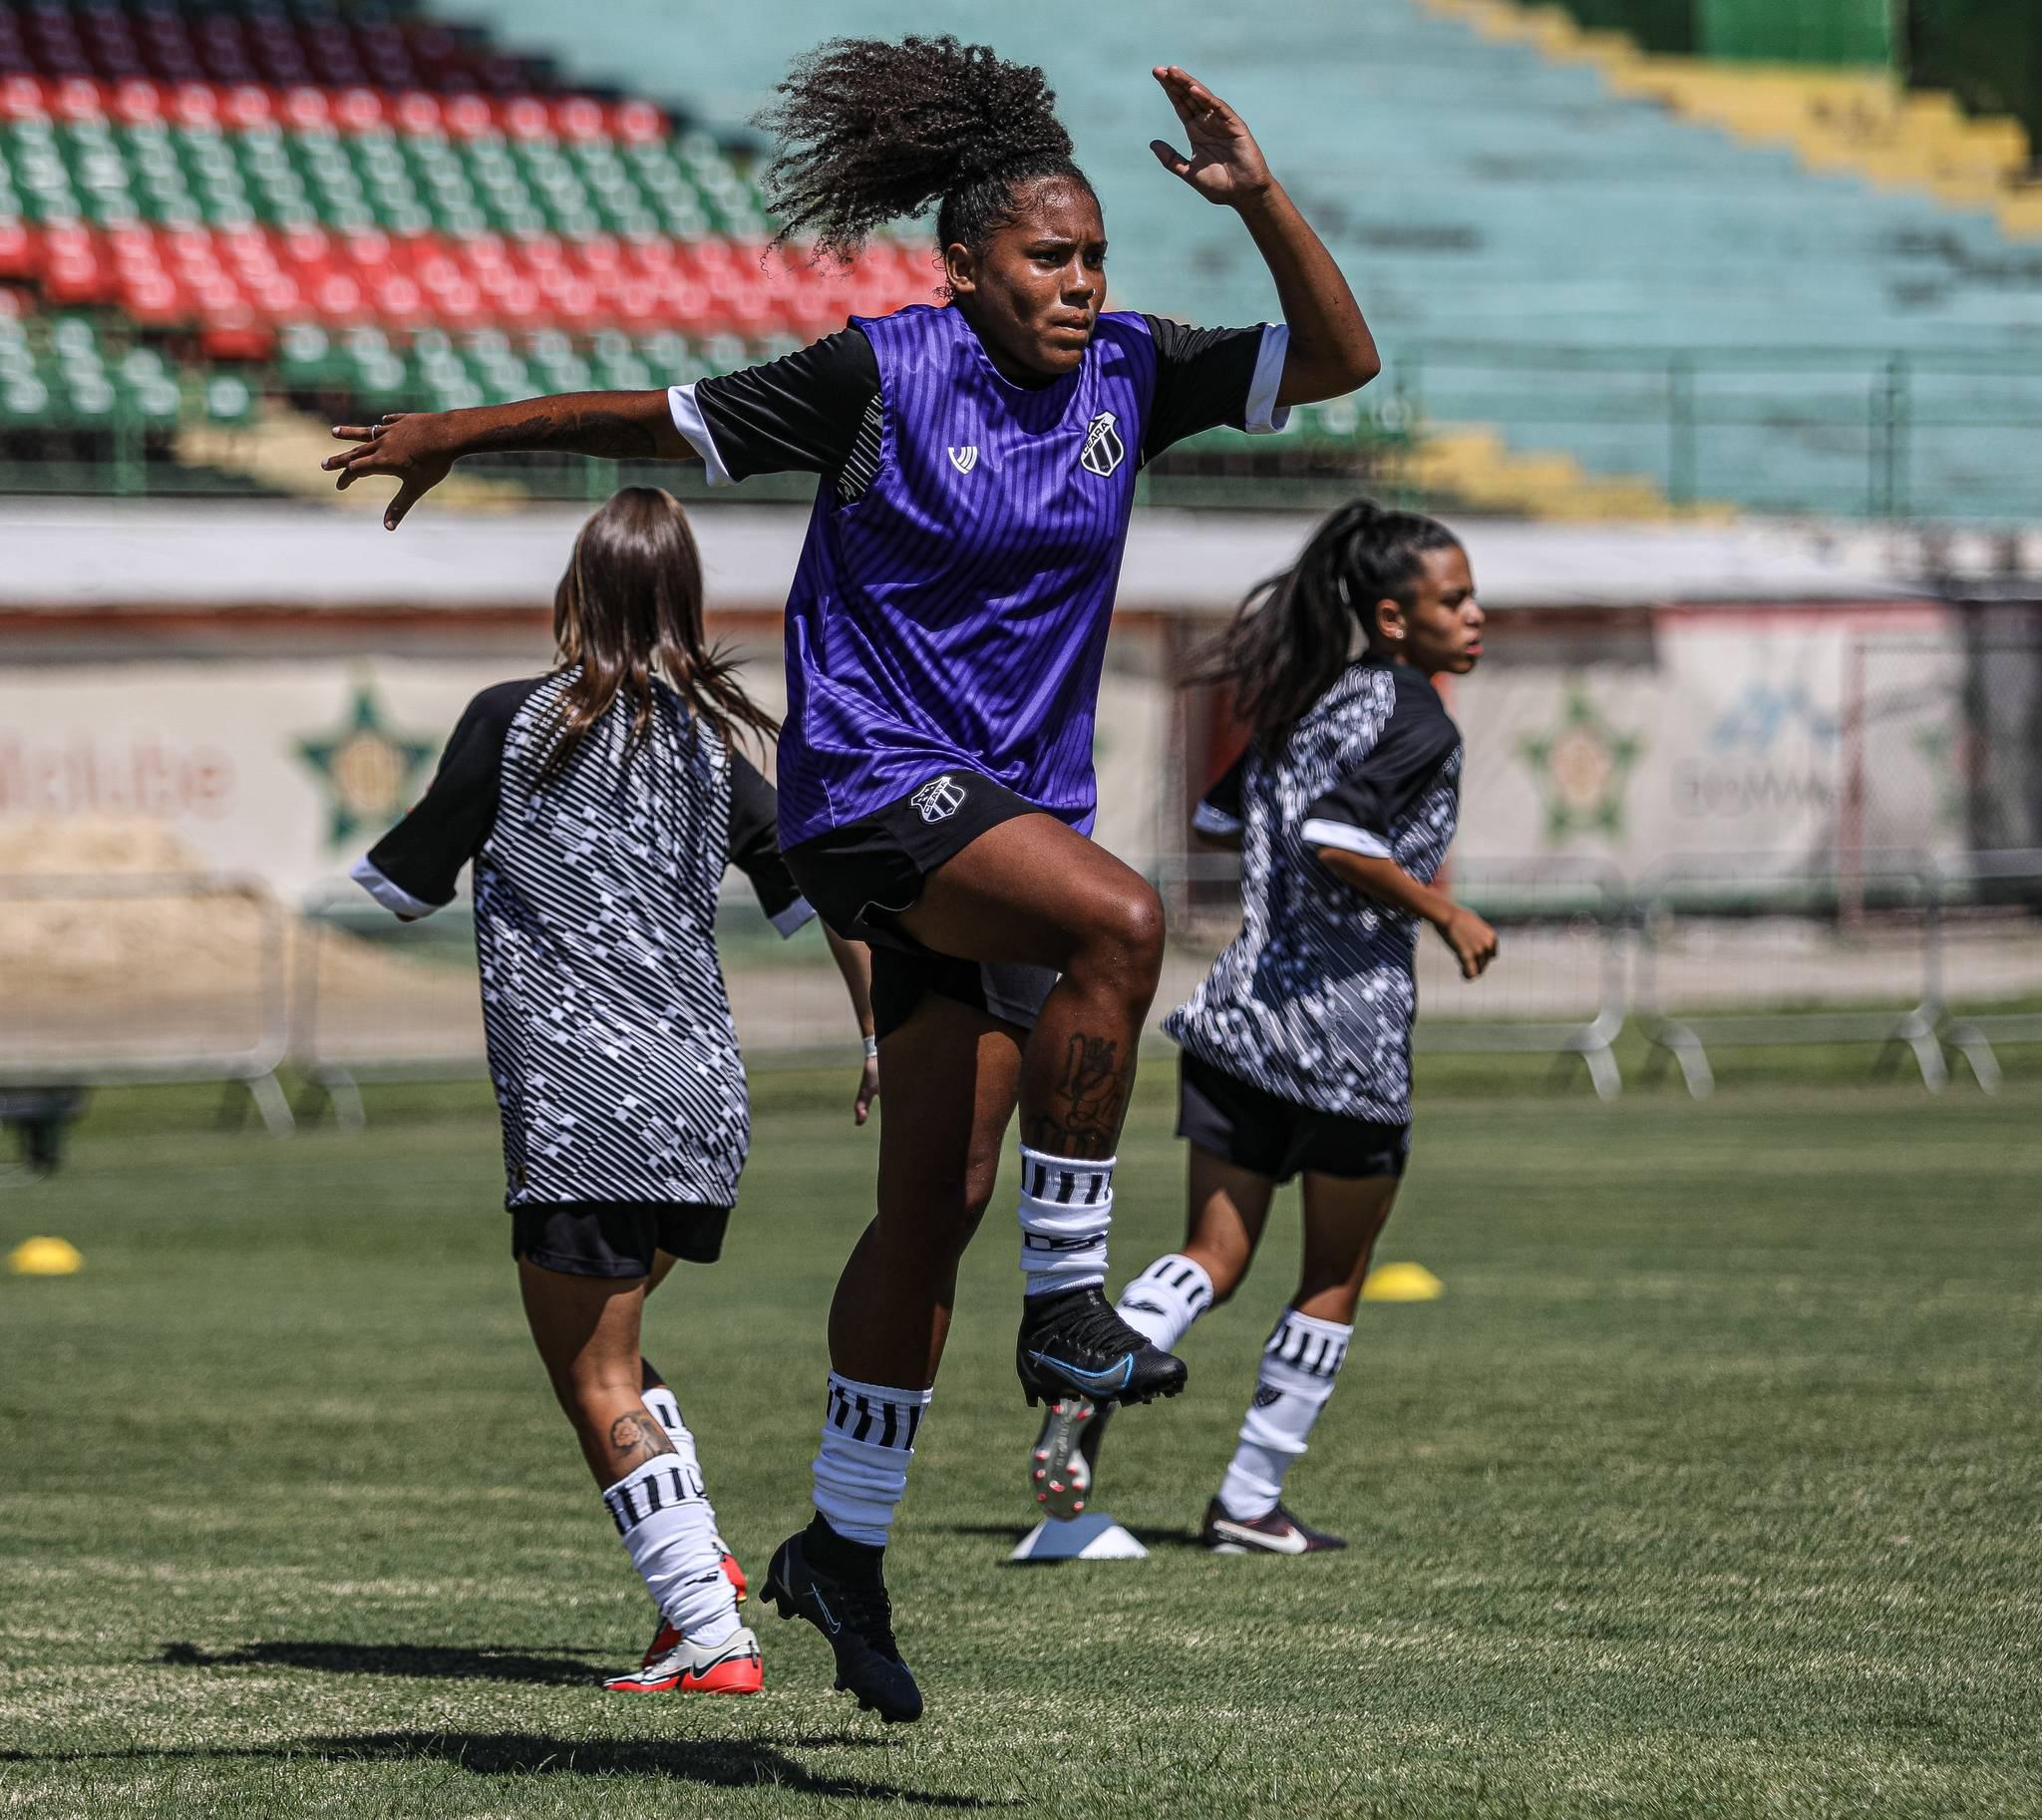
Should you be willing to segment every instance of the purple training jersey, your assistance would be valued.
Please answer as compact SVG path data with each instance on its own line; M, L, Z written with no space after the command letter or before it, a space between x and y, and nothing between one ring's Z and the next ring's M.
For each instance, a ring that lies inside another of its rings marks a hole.
M952 307L912 306L883 317L853 319L876 355L884 420L879 465L869 488L847 505L821 489L787 608L789 709L777 760L783 847L863 817L948 769L978 772L1085 832L1095 812L1094 721L1107 632L1125 545L1143 431L1155 388L1157 353L1146 323L1136 314L1102 314L1079 369L1045 386L1020 386L1000 375L962 315Z

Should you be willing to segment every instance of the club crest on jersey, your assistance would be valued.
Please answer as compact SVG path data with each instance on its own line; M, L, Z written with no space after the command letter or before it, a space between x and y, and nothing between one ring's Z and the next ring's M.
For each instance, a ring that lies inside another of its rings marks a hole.
M935 823L948 819L962 806L965 799L965 789L947 773L923 786L909 799L925 823Z
M1100 412L1091 419L1080 458L1080 465L1088 471L1103 477L1112 475L1124 461L1126 454L1125 445L1117 430L1117 418L1113 412Z
M961 447L948 447L946 452L950 463L960 475L967 475L973 471L978 457L978 449L975 444Z

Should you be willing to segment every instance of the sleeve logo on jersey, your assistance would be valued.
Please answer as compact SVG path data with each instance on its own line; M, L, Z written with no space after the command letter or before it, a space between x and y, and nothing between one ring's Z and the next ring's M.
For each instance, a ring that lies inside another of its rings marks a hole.
M920 787L909 799L925 823L935 823L948 819L964 804L965 789L947 773Z
M961 447L948 447L946 452L950 463L960 475L967 475L973 471L978 457L978 449L975 444Z
M1103 477L1112 475L1124 461L1126 454L1125 445L1117 430L1117 418L1113 412L1102 412L1092 417L1080 457L1080 465L1088 471Z

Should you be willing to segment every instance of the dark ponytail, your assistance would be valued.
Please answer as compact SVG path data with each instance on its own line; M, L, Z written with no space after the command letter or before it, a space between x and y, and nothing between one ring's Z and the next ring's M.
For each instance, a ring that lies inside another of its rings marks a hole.
M775 720L750 700L735 679L735 663L705 643L702 620L703 584L699 553L684 512L673 496L658 488L621 489L583 526L555 594L553 626L560 662L580 667L561 697L552 746L540 770L541 781L557 780L590 728L621 700L631 717L622 752L627 763L650 737L656 712L654 678L663 677L687 704L695 725L708 725L728 747L740 728L765 739L778 732Z
M1191 681L1226 684L1233 690L1235 711L1264 745L1279 743L1350 662L1358 639L1374 644L1376 602L1388 598L1410 606L1427 551L1460 547L1459 540L1440 522L1420 514L1385 510L1364 498L1338 510L1319 527L1292 568L1259 584L1247 596L1233 621L1193 670Z
M778 91L781 100L756 118L778 147L762 179L767 201L784 222L779 238L805 238L841 260L852 257L872 230L894 219L919 216L936 203L938 243L977 247L1010 218L1016 186L1043 178L1062 179L1092 193L1089 182L1072 161L1072 141L1054 113L1055 98L1039 67L1004 62L986 45L965 45L947 35L886 40L839 38L797 59Z

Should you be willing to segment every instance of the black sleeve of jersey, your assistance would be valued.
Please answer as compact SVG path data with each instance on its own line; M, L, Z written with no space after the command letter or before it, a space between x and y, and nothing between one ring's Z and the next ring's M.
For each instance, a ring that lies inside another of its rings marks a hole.
M1309 806L1302 831L1308 845L1351 847L1353 851L1387 856L1390 827L1416 801L1460 743L1460 733L1431 684L1417 672L1400 665L1394 671L1396 694L1393 710L1376 743L1355 768Z
M742 754L732 751L732 793L728 829L728 861L746 874L765 912L785 936L790 934L813 916L781 854L777 832L777 794L772 785Z
M1248 755L1245 750L1204 794L1197 806L1193 819L1193 830L1204 835L1223 837L1239 833L1244 823L1243 792L1243 775Z
M1146 319L1158 353L1156 390L1144 436L1141 460L1147 463L1173 444L1207 429L1225 425L1238 429L1244 426L1248 399L1262 343L1262 328L1198 329L1151 315Z
M834 475L851 456L864 411L879 391L878 362L862 332L846 328L780 359L695 383L695 402L725 467L735 481L766 473L803 472Z
M368 860L378 873L413 898L438 908L453 901L460 869L475 858L493 830L499 804L503 750L511 720L542 678L495 685L473 698L447 743L436 775L421 801L369 851Z

